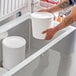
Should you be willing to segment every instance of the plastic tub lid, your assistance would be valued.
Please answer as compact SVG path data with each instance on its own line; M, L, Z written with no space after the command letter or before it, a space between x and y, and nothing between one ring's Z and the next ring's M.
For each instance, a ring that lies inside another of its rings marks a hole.
M12 36L5 38L2 43L4 43L2 44L10 48L18 48L24 46L26 44L26 40L24 38L17 36Z
M35 12L31 14L32 19L33 18L44 19L46 19L53 18L53 14L46 12Z

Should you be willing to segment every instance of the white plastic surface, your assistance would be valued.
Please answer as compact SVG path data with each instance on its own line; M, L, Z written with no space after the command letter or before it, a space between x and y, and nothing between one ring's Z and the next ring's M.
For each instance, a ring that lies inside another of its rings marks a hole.
M8 37L3 40L2 44L3 48L2 46L3 50L3 67L9 70L11 69L21 62L25 59L25 50L26 42L24 38L17 36L10 36L12 37Z
M0 40L1 40L7 37L8 36L8 32L2 32L4 33L0 33Z
M69 64L71 67L70 62L71 62L70 60L73 58L70 56L66 56L72 54L72 51L73 53L76 49L74 48L73 50L73 46L74 47L76 46L72 43L74 42L74 44L76 39L74 39L74 35L75 37L74 33L76 29L74 27L70 26L60 31L56 34L52 40L48 41L48 42L44 40L40 40L34 39L31 35L31 34L30 34L31 42L32 48L30 48L30 52L28 49L27 51L27 53L28 51L30 56L18 65L6 73L4 76L23 76L21 75L26 76L35 76L33 75L37 76L39 72L39 76L41 73L41 76L49 76L48 74L52 75L56 75L58 72L58 76L69 76L65 74L67 73L65 72L69 73L66 71L70 71L68 70ZM1 28L0 32L4 31L8 31L9 33L9 35L19 35L24 37L28 39L29 34L28 31L29 26L31 26L28 19L26 22L25 16L23 17L22 17L11 22L7 24L6 24L2 27ZM48 50L51 51L50 48L51 50L53 46L56 52L52 52L52 53L48 59L47 58L48 55L47 54ZM48 60L49 58L50 63L52 63L51 65L45 64L47 63L46 60ZM45 57L41 58L41 60L39 63L39 58L41 55ZM52 73L52 69L54 70L54 66L56 68L55 71L55 72L53 71ZM37 64L40 64L40 67L38 67L39 65ZM51 72L48 70L51 69ZM30 31L30 33L31 33L33 31ZM58 54L58 50L60 53ZM55 55L56 53L59 55ZM51 57L52 61L50 59ZM54 59L55 61L55 62L53 61ZM56 48L55 46L56 43ZM31 56L30 54L31 52ZM59 63L60 61L60 65ZM59 70L58 68L59 66ZM45 69L43 69L44 67ZM69 60L69 63L68 61ZM46 65L46 68L45 67ZM51 67L52 65L52 68Z
M28 76L34 76L32 75L33 73L32 74L29 74L29 71L32 71L32 69L28 69L32 67L32 68L35 69L33 68L34 67L34 64L32 64L34 60L36 60L40 55L44 55L45 56L46 53L45 52L47 52L49 48L50 48L55 45L55 44L64 39L64 40L69 38L65 38L67 35L69 37L73 31L75 30L75 28L69 27L64 30L63 30L64 32L60 34L57 34L57 36L51 41L48 44L41 48L40 50L36 50L33 55L32 55L23 61L24 61L15 67L16 67L10 70L5 76L7 76L7 75L10 76L10 75L13 75L13 76L21 76L24 75L27 76L28 75ZM33 52L34 50L30 49L30 52ZM67 50L65 50L66 48L62 50L64 52L64 50L67 51ZM52 65L49 64L51 66L55 67ZM36 74L40 71L36 71L37 73ZM43 68L42 66L40 70ZM41 42L40 44L43 43L40 41ZM63 41L63 44L64 44L64 41ZM29 66L29 68L26 67ZM55 72L58 72L55 70ZM31 66L29 65L32 64ZM41 45L39 45L40 47ZM64 53L62 53L63 55ZM66 55L64 55L65 57ZM42 65L41 63L40 65ZM41 76L43 76L42 74ZM35 66L36 66L36 63ZM49 71L48 72L50 73ZM29 63L31 63L29 64ZM47 65L47 66L49 66ZM59 67L57 66L57 67ZM66 69L66 70L68 70ZM43 73L41 72L41 73ZM59 72L61 74L61 73ZM33 45L33 44L32 44ZM36 45L36 44L35 45ZM42 44L43 45L43 44ZM60 44L61 45L61 44ZM69 50L68 50L69 51ZM69 53L69 52L68 52ZM45 53L45 54L44 53ZM44 58L45 59L45 58ZM44 62L43 62L44 63ZM58 64L57 64L58 65ZM60 65L59 65L60 66ZM65 66L65 65L64 66ZM38 67L39 68L39 67ZM56 68L57 69L57 68ZM44 70L44 69L43 69ZM28 71L27 70L28 70ZM27 71L27 72L26 72Z
M33 18L40 19L49 19L53 18L53 15L51 13L45 12L36 12L32 13L31 17Z
M9 48L19 48L25 46L26 42L24 38L17 36L12 36L5 38L3 41L3 45L7 46Z
M5 68L0 67L0 76L2 76L9 70L3 69Z
M50 26L51 28L51 23L53 19L53 15L49 13L45 12L36 12L31 15L32 21L32 31L33 37L37 38L38 39L45 39L46 34L42 34L42 32L49 28Z

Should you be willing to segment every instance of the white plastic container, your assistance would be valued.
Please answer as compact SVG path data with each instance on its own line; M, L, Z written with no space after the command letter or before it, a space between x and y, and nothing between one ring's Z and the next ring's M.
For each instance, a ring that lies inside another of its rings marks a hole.
M43 34L41 33L50 27L54 27L50 25L52 24L51 23L53 20L53 15L51 13L43 12L36 12L31 15L32 23L32 29L33 37L39 39L44 39L46 35L47 34Z
M11 36L6 38L2 41L3 49L3 67L6 69L10 70L11 69L21 62L25 59L25 48L26 42L24 38L17 36Z
M7 70L1 67L0 68L0 76L4 76L4 75L7 71Z

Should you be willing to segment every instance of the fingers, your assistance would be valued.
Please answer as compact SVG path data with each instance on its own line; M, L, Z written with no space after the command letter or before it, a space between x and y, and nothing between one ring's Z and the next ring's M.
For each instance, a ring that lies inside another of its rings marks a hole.
M53 37L53 35L50 35L48 32L45 38L45 40L51 40Z
M51 39L47 36L46 35L45 40L49 40Z
M46 30L41 33L43 34L49 32L50 32L51 29L46 29Z
M47 36L46 35L45 40L50 40L54 37L52 36Z
M47 30L46 30L41 33L43 34L47 33Z
M47 33L46 34L45 40L50 40L50 32L49 34L48 29L42 32L42 34L43 34Z
M47 33L46 34L45 40L51 40L52 39L54 34L52 33L51 33L50 29L48 29L42 32L42 34L43 34Z
M48 12L47 9L42 9L37 12Z

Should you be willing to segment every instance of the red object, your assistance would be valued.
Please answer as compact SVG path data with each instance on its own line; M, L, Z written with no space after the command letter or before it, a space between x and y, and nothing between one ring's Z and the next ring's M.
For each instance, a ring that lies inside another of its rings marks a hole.
M47 2L47 0L39 0L42 1Z
M46 0L48 3L57 4L60 2L51 2L53 1Z
M54 2L47 0L39 0L42 1L47 2L53 4L58 4L60 2Z
M57 19L57 22L61 22L61 18L60 15Z
M52 14L54 17L54 21L56 18L54 14L53 12Z

